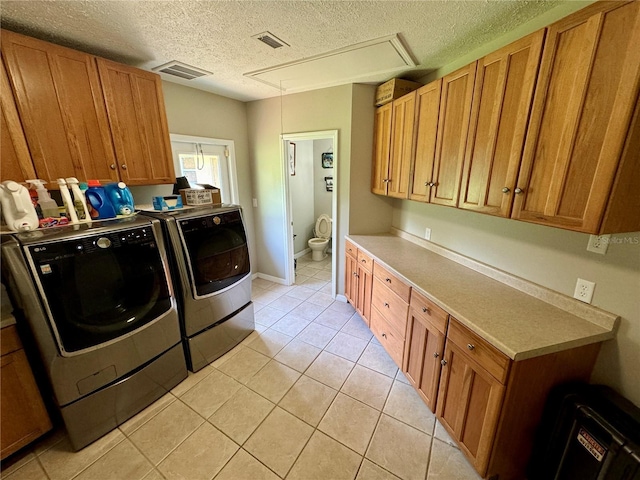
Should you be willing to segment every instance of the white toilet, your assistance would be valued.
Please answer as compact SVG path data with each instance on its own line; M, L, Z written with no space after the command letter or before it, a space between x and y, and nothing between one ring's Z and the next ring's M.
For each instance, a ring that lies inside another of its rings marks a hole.
M331 218L327 214L323 214L318 217L315 226L314 233L317 237L312 238L308 241L308 245L312 251L312 260L316 261L320 261L325 258L331 236L332 230L331 226L332 222Z

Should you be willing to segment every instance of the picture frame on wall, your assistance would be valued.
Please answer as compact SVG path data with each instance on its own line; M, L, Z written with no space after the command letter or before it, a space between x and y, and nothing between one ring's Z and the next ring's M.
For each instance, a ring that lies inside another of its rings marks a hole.
M322 161L322 168L333 168L333 153L331 152L325 152L327 153L322 153L321 157Z
M295 176L296 158L296 144L291 142L289 142L288 150L289 172L291 176Z

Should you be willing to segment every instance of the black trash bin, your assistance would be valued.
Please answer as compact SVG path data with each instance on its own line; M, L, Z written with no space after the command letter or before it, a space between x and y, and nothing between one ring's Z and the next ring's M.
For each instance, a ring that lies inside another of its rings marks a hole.
M528 480L640 480L640 409L608 387L600 385L570 384L558 387L551 392L547 401L541 424L538 430L531 459L527 472Z

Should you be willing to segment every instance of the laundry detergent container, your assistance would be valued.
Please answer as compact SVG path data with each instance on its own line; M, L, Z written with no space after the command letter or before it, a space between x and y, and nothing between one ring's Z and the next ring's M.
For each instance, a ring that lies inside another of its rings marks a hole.
M308 241L308 245L312 251L312 260L316 261L320 261L325 258L332 232L332 220L328 215L323 214L318 217L315 225L314 234L316 236Z

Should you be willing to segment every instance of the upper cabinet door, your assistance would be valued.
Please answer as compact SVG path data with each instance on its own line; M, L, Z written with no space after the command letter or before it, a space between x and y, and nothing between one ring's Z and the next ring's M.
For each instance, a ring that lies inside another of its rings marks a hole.
M0 181L11 180L18 182L23 182L27 179L37 178L32 162L9 82L3 62L0 59L0 128L1 132L0 145L1 152L0 157L1 161L0 176Z
M429 201L436 150L436 143L442 83L441 78L424 86L416 91L416 114L415 151L412 168L410 193L409 199L425 202Z
M392 119L392 103L389 103L376 109L375 117L374 130L373 162L372 165L372 182L371 191L375 194L386 195L388 182Z
M637 101L640 81L640 1L629 2L598 2L575 14L550 26L547 35L518 185L523 193L516 195L512 217L519 219L583 232L598 233L606 205L609 200L633 111Z
M444 77L442 81L442 87L434 168L433 183L430 194L430 202L441 205L456 206L457 202L468 131L477 61Z
M121 177L124 182L131 185L175 183L175 176L160 77L152 73L99 58L97 62L103 89Z
M512 202L523 149L525 136L541 54L545 31L544 29L519 40L479 60L477 69L470 126L458 207L505 217L510 215Z
M50 183L49 188L54 188L57 178L74 176L80 179L98 179L104 181L118 181L107 117L94 57L87 54L3 30L1 34L2 53L12 86L24 131L38 177Z
M387 195L392 197L408 199L409 182L413 142L416 91L414 91L398 99L393 101L392 112L392 122L391 151L389 163L389 177Z

